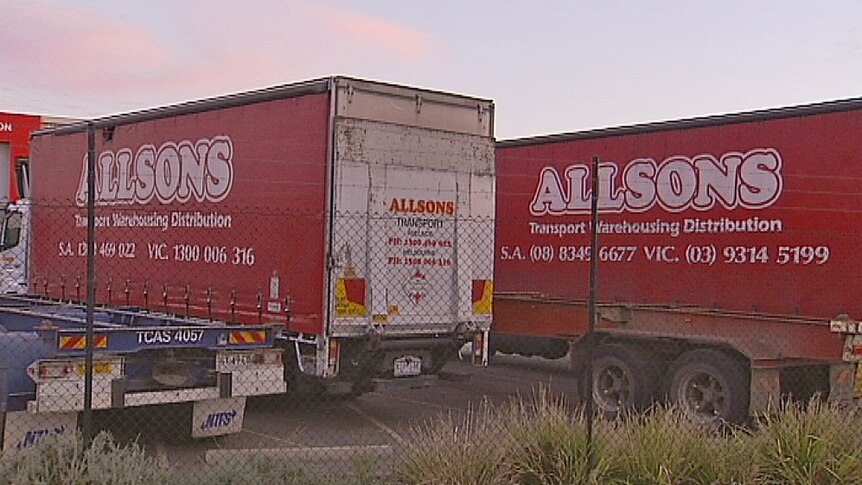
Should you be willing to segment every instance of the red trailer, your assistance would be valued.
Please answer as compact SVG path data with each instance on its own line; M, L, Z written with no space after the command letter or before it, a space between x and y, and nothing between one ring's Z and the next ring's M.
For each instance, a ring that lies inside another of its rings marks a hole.
M494 187L493 103L486 100L420 89L338 77L323 79L96 120L97 181L95 193L98 264L97 299L103 304L141 307L223 321L280 325L289 377L299 375L352 384L354 392L368 389L371 377L405 377L435 373L465 340L483 340L490 325ZM32 142L33 170L32 231L29 273L22 279L32 293L79 301L84 297L86 238L87 126L79 125L38 133Z
M588 321L591 179L598 176L599 238L599 318L591 389L598 406L607 412L645 406L664 393L686 410L705 419L734 419L764 411L786 393L799 397L819 392L836 401L862 394L862 375L855 370L862 350L857 319L862 318L862 293L851 279L862 271L862 258L857 239L862 230L862 189L862 99L821 104L506 141L497 144L496 290L492 342L497 350L559 357L569 351L576 369L581 364ZM599 157L598 173L594 175L591 159Z

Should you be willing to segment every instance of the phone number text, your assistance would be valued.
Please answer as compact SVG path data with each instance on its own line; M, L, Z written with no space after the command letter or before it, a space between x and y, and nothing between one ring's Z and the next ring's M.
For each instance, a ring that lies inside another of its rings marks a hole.
M726 264L730 265L759 264L794 265L824 265L830 260L832 250L827 246L741 246L689 245L684 247L669 245L665 246L600 246L597 259L601 262L623 263L643 261L659 263L701 265ZM497 258L502 261L527 261L535 263L561 262L565 263L590 262L592 249L588 246L568 246L536 245L528 247L502 245Z
M108 241L96 243L95 253L97 257L108 259L144 259L156 261L170 261L182 263L203 263L217 265L254 266L256 259L254 247L183 244L150 243L144 245L134 242L114 242ZM62 240L58 245L58 255L63 258L68 257L87 257L87 242L74 243Z

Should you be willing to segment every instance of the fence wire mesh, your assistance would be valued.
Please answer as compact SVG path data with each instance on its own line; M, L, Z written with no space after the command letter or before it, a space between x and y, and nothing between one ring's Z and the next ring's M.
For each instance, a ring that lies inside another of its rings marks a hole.
M20 477L47 465L36 456L51 447L92 468L67 481L102 472L89 482L280 483L822 483L852 483L862 477L858 413L846 407L860 391L854 365L843 362L844 335L830 331L828 320L761 310L694 305L704 300L631 298L625 284L640 285L645 295L660 294L647 274L626 275L628 258L647 258L649 249L604 239L600 250L599 321L592 351L592 380L583 375L589 255L586 238L526 248L505 241L518 231L531 229L527 219L464 218L441 208L425 213L328 213L222 206L217 213L198 210L154 211L102 205L96 208L96 292L93 405L97 439L88 451L75 441L84 406L83 364L86 287L86 209L71 201L33 201L9 207L5 221L0 393L3 405L3 477ZM788 462L795 429L811 429L813 451L795 468ZM829 251L802 244L784 252L799 265L827 263ZM583 401L591 396L596 410L595 435L587 441ZM735 256L717 236L712 243L719 264L733 264ZM700 288L687 287L681 296L709 290L709 281ZM476 365L486 347L491 359L488 366ZM99 456L117 460L99 471ZM493 314L496 333L485 339ZM769 265L781 256L770 248Z

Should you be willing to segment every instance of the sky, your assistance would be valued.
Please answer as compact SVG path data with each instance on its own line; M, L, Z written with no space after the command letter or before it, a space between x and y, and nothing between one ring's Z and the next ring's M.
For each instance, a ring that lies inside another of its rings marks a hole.
M80 117L97 117L333 75L348 75L493 99L496 106L496 137L504 139L802 104L862 96L862 1L858 0L676 0L654 1L618 0L521 1L451 0L326 0L110 0L0 0L0 111Z

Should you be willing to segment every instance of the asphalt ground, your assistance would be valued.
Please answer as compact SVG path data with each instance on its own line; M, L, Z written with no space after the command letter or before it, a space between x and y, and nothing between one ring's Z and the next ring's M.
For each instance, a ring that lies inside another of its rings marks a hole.
M188 409L180 407L160 409L156 415L150 407L137 416L131 412L105 421L101 425L108 429L121 441L136 441L155 457L160 466L191 474L220 463L251 455L269 455L318 468L324 473L350 473L359 461L375 464L375 473L385 475L410 440L410 430L447 413L459 416L486 403L499 404L513 398L529 399L542 388L573 401L577 400L577 383L568 370L568 359L549 360L496 354L487 368L455 360L445 366L439 378L431 380L395 381L381 385L374 391L352 399L323 396L297 396L291 395L249 399L241 432L233 435L192 440L185 429Z

